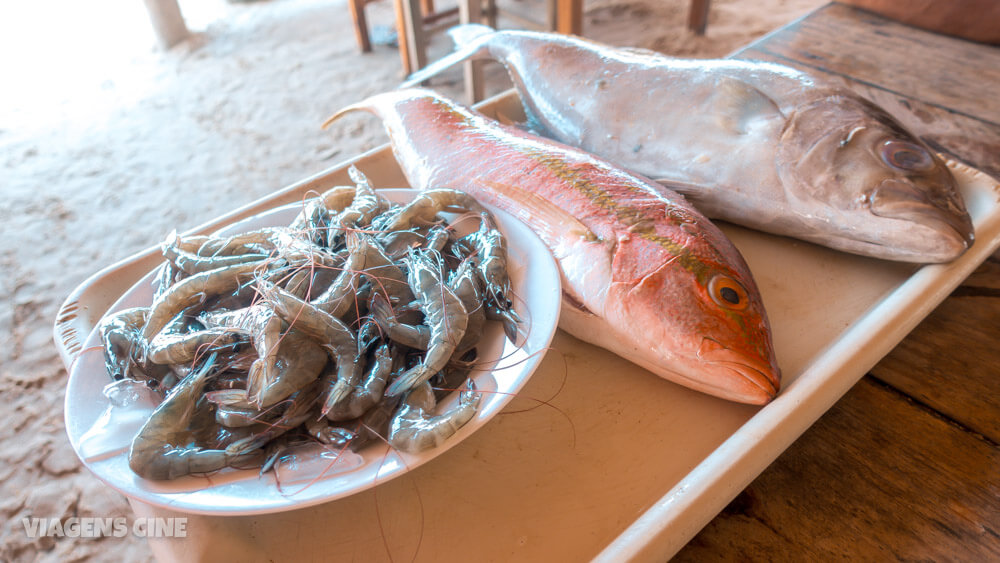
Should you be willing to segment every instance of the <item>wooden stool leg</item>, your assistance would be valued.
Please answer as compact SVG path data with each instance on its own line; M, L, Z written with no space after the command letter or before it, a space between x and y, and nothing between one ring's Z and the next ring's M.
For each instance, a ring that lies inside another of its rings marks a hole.
M402 71L404 75L409 74L410 63L409 60L409 54L406 17L404 11L403 5L406 0L395 0L394 6L395 10L397 38L398 48L401 60Z
M178 4L176 0L145 0L145 5L158 42L164 49L168 49L188 37L189 33Z
M547 0L546 5L546 16L545 29L549 31L556 31L558 28L558 8L556 0Z
M464 82L467 100L470 105L480 101L484 96L484 90L482 66L483 61L467 61L463 63L464 73ZM483 13L482 0L459 0L458 4L459 10L459 20L462 24L482 21Z
M371 52L372 50L364 8L368 0L349 0L349 6L351 15L354 23L356 39L360 49L364 53Z
M704 35L707 25L710 0L692 0L689 15L688 26L691 31L698 35Z
M486 5L482 23L484 23L490 27L496 29L497 27L498 9L496 4L496 0L486 0ZM549 0L550 4L555 0Z
M426 35L423 23L423 15L421 11L420 0L396 0L395 4L400 53L404 73L408 74L416 71L426 65Z
M583 4L582 0L556 0L557 4L556 11L556 31L563 34L582 35L583 21Z

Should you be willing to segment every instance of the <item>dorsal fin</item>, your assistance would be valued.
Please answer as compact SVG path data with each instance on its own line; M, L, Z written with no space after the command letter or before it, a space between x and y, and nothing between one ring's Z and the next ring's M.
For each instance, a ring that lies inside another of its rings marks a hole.
M456 50L433 62L411 74L407 79L400 84L399 88L407 88L416 86L445 70L466 60L474 60L482 58L489 58L487 44L492 36L497 33L494 29L482 24L463 24L449 29L448 33L456 45Z

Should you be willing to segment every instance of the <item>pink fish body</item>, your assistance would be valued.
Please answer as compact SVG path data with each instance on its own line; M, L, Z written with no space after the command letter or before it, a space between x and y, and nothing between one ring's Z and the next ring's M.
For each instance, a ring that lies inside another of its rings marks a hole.
M382 120L390 136L393 150L411 186L420 189L447 187L463 191L511 213L532 227L553 253L561 269L564 296L559 326L578 338L607 349L667 379L725 399L764 405L776 395L781 383L766 315L756 285L741 255L721 231L677 195L588 154L496 122L429 91L414 89L379 94L343 110L334 118L354 110L369 110Z

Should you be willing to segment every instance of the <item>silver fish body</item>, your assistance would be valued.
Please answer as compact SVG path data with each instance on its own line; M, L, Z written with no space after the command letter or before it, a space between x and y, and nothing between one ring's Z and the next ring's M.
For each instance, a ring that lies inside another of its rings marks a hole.
M460 49L412 76L404 85L422 80L464 59L496 59L505 65L524 104L530 123L547 136L598 155L682 193L705 215L768 232L794 237L841 250L886 259L924 263L951 261L973 244L973 227L955 181L942 160L886 112L854 93L783 65L745 60L683 60L644 50L610 47L577 37L526 31L497 31L473 23L451 31Z

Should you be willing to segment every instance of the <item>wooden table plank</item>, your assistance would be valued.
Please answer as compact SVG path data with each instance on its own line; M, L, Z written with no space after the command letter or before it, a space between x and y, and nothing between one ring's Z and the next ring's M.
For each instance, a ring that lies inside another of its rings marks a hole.
M1000 49L946 36L933 34L895 22L874 14L835 3L823 7L817 12L764 38L753 45L777 56L804 63L821 70L847 76L857 81L904 94L911 98L1000 125L1000 97L996 91L1000 80Z
M680 562L731 559L759 561L902 560L1000 561L1000 530L997 519L1000 510L1000 451L989 443L939 418L892 390L867 377L856 386L687 545L674 559Z
M1000 368L996 360L997 338L1000 334L1000 290L992 287L981 287L965 284L957 290L871 371L872 375L969 430L982 435L995 445L1000 443L1000 410L997 406ZM1000 262L991 261L979 270L985 278L991 272L993 281L1000 280Z

